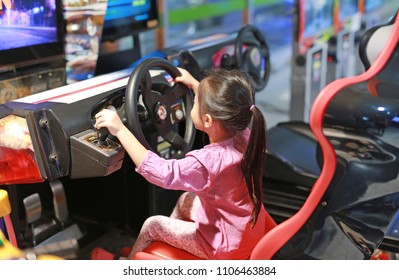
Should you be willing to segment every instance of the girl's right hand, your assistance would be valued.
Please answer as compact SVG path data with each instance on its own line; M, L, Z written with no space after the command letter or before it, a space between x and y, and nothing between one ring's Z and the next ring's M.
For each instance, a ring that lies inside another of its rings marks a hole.
M106 127L112 135L117 136L118 132L124 127L124 125L122 121L114 110L104 109L103 109L95 115L96 121L95 126L98 130L99 129L103 127Z
M175 77L175 82L179 82L183 83L188 87L194 90L195 94L197 91L199 83L186 69L178 67L178 69L181 73L183 75Z

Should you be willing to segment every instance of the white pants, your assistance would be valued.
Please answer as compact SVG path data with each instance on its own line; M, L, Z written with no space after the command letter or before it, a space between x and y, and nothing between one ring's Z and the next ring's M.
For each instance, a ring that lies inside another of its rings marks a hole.
M141 251L154 241L161 241L169 244L177 248L182 249L192 254L204 259L208 259L202 248L198 243L196 235L196 226L195 222L196 216L196 211L200 203L198 197L193 193L185 192L180 196L170 217L160 215L149 217L144 223L137 239L129 256L129 259L132 259L136 253Z

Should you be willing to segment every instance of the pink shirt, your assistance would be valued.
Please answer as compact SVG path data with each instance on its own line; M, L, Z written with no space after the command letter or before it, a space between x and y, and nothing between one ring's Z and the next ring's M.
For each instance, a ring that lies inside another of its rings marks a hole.
M208 145L201 149L188 152L185 158L177 160L165 160L149 150L145 159L136 170L150 182L163 188L195 192L202 203L198 210L196 223L197 229L197 238L210 259L248 259L256 243L265 235L266 212L262 206L256 225L251 229L249 222L253 206L248 193L243 175L240 168L240 164L250 131L247 129L240 135L221 142Z

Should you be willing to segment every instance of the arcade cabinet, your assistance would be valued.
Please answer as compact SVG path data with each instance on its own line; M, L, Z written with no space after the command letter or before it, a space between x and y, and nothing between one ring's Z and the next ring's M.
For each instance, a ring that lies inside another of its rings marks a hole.
M87 80L11 101L0 106L0 161L0 185L9 193L13 210L11 214L20 248L42 246L67 239L76 239L83 246L103 234L111 228L119 228L138 231L146 218L161 209L162 199L169 200L166 195L154 193L155 187L150 185L134 171L134 166L117 140L105 131L96 131L93 127L94 115L104 108L114 108L128 126L146 146L166 158L176 158L182 156L192 148L195 132L189 113L192 107L192 96L182 83L173 84L173 78L180 74L177 69L165 59L158 58L153 64L136 67L133 72L129 69L103 75ZM170 114L170 118L161 118L164 109Z
M327 82L328 83L336 79L353 76L357 73L357 59L356 61L357 54L356 50L358 45L358 33L361 27L361 14L359 8L360 4L358 0L340 0L336 2L334 17L334 23L335 27L334 36L331 37L329 41L329 56L328 61Z
M362 14L362 27L365 31L371 28L384 23L386 21L387 17L391 16L392 12L399 7L397 6L396 1L388 0L389 1L383 0L359 0L360 6L360 10Z
M294 10L293 47L293 57L291 67L292 71L291 78L290 120L298 120L309 121L309 115L312 104L317 95L326 83L327 72L328 40L332 34L333 24L334 0L329 0L317 2L313 1L301 1L297 0L294 4Z

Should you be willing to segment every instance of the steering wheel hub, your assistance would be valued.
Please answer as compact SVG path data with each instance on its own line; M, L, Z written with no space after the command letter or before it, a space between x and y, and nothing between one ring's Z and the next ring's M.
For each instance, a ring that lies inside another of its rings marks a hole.
M155 115L159 121L163 121L167 118L168 114L168 112L165 105L163 105L159 101L155 107Z

